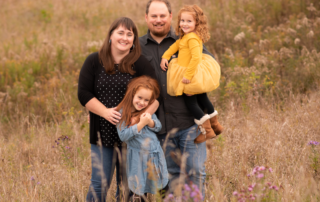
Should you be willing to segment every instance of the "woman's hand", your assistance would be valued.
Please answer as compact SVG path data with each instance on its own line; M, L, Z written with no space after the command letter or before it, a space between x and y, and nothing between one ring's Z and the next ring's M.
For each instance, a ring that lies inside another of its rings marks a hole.
M161 69L164 71L166 71L168 68L168 60L164 58L162 58L160 65Z
M112 108L107 108L103 116L103 118L104 118L114 125L116 125L119 121L121 119L121 115L117 110L116 112L116 107Z
M190 80L185 78L186 77L183 77L182 82L182 83L187 84L191 83L190 82Z

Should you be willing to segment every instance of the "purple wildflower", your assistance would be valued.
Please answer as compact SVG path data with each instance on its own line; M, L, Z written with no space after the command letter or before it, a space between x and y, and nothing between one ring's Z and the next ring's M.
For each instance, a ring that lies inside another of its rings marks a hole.
M191 191L190 197L193 198L198 194L194 191L192 193Z
M319 145L319 142L315 141L311 141L307 144L310 145L315 145L313 146L318 145Z
M186 184L185 183L184 188L186 191L191 191L191 188Z
M259 171L262 171L266 169L264 168L266 167L262 166L260 168L259 166Z
M238 194L237 190L236 192L235 190L233 193L234 196L237 196Z
M173 199L174 198L173 194L169 194L168 197L168 199Z
M35 180L34 179L33 175L32 177L31 175L31 181Z
M196 184L192 184L191 187L194 189L198 189L197 185Z
M269 172L273 172L273 169L271 168L269 168Z
M257 175L257 179L258 177L259 179L264 177L264 174L261 173Z

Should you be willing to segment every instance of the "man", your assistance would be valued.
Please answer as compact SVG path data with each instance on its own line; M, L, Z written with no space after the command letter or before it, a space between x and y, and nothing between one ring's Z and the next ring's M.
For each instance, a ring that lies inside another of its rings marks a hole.
M155 70L160 87L160 105L157 114L162 124L162 130L158 133L158 137L161 143L166 156L167 165L170 176L170 182L169 186L171 191L174 191L174 187L180 183L177 182L183 180L187 183L191 181L201 189L204 197L204 184L206 175L204 163L206 159L206 143L195 144L194 139L200 134L194 122L194 118L189 112L183 100L182 96L174 97L167 94L167 72L161 70L160 65L162 55L178 38L175 34L171 24L172 19L171 4L166 0L150 0L147 4L145 18L148 28L147 34L139 38L142 50L142 54L147 58ZM178 128L177 132L167 137L167 135L173 128ZM203 53L210 54L204 47ZM183 156L187 157L184 161Z

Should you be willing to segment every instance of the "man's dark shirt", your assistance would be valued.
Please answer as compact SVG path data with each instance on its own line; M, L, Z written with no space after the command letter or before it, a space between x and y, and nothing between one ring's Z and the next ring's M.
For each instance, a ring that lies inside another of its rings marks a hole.
M140 37L139 39L143 55L147 58L153 67L155 71L160 87L160 105L157 111L157 115L162 125L162 130L157 134L163 134L168 133L171 129L176 128L183 130L188 128L195 124L194 118L189 111L186 106L184 100L182 96L171 96L167 94L167 73L160 68L161 58L164 53L178 38L175 34L172 28L171 29L167 36L162 40L160 44L154 40L150 34L149 29L146 35ZM208 54L212 56L204 46L203 53ZM177 57L177 53L170 58Z

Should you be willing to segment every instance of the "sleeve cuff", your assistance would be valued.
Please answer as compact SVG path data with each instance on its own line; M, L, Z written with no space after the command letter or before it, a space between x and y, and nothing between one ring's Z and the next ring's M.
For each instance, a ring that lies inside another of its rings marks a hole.
M156 125L152 128L148 126L147 126L151 131L158 132L161 130L162 126L160 122L157 118L155 114L152 115L152 120L153 120L155 124Z
M137 124L134 125L130 127L132 127L132 131L133 135L141 135L142 133L143 128L139 131L141 132L138 132L137 125Z
M169 61L171 57L167 58L169 57L163 56L162 57L163 59L167 59Z

